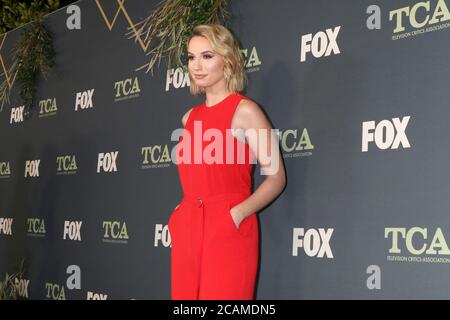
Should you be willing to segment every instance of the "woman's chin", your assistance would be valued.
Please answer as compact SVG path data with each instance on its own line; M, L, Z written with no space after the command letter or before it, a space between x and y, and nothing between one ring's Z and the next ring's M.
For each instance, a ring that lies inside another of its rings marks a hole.
M209 85L205 82L201 81L197 81L196 84L198 87L203 87L203 88L208 86Z

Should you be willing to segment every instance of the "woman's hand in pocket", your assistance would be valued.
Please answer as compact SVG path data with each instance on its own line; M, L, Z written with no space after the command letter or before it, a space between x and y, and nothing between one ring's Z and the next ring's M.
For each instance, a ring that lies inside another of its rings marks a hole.
M235 208L237 207L234 207L230 209L230 214L235 224L237 229L239 229L241 223L243 219L242 218L242 217L236 209Z

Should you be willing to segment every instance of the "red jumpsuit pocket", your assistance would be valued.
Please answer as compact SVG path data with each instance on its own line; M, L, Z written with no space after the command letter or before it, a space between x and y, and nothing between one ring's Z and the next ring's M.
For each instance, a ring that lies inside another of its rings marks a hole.
M241 236L245 236L246 235L248 230L247 229L250 216L241 221L239 228L236 225L233 219L233 217L231 213L231 209L240 202L236 203L232 201L228 201L227 204L227 209L226 211L228 223L233 230L233 231L237 233Z

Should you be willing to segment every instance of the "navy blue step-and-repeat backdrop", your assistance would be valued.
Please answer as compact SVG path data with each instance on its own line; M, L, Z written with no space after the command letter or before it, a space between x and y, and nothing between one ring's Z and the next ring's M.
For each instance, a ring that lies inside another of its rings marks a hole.
M286 189L274 203L259 213L261 241L256 299L374 299L449 298L450 235L449 122L450 78L450 0L346 1L243 0L230 2L231 19L229 27L239 39L245 59L249 86L244 93L263 108L279 134L288 180ZM163 62L152 76L138 69L148 61L144 39L130 40L126 34L157 5L157 1L83 0L75 3L81 14L81 29L69 29L73 8L63 8L45 17L45 23L52 35L55 52L55 74L48 79L39 78L32 117L25 121L15 75L9 72L13 60L10 52L23 31L22 27L0 36L0 80L13 88L11 102L0 113L0 275L17 271L24 261L24 275L14 280L21 297L33 299L170 299L170 236L167 226L169 216L182 197L176 165L171 160L171 151L177 142L170 139L172 131L182 126L181 117L190 107L203 103L204 97L189 95L189 79L182 69L168 69ZM265 178L255 169L255 188Z

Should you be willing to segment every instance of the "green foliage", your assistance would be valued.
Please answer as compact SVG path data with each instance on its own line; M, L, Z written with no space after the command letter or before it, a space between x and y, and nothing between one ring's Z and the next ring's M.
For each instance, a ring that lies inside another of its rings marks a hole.
M130 26L128 34L130 38L141 39L147 46L147 55L151 55L149 62L136 70L136 71L147 67L146 72L151 70L152 76L154 64L158 61L158 67L162 58L167 58L168 64L168 68L172 68L172 61L175 60L175 66L183 66L183 59L187 53L186 41L195 26L202 24L216 23L220 24L229 18L229 13L225 10L228 0L162 0L155 9L150 13L148 17L135 24L137 31L136 33Z
M27 120L31 115L30 111L35 91L35 83L39 70L46 77L52 69L53 65L53 50L51 37L45 28L42 21L43 16L59 8L60 4L59 0L34 0L30 3L19 2L12 0L2 0L0 7L0 34L22 26L30 22L30 25L25 26L20 38L13 50L11 68L7 71L9 75L14 75L17 71L17 76L16 80L20 87L20 95L25 106L24 116ZM10 102L11 89L9 83L6 81L6 75L2 74L5 78L0 85L0 113L3 109L3 106Z
M23 275L24 261L23 259L20 266L19 271L12 274L6 273L4 277L5 278L0 278L0 300L15 300L19 299L19 294L15 283L15 279L21 279Z
M16 82L19 86L19 94L25 107L24 110L24 118L29 119L31 115L31 107L33 103L33 99L35 94L35 83L40 71L45 78L50 74L54 65L53 59L54 53L52 43L52 39L50 35L47 31L43 23L42 18L37 19L24 27L19 40L14 47L12 51L12 62L11 67L8 71L8 75L14 75L17 71ZM11 89L8 84L6 78L0 86L0 100L1 106L0 111L2 111L4 105L10 102L10 95Z
M60 4L59 0L33 0L31 3L12 0L2 0L0 7L0 34L2 34L39 18L59 8Z
M43 25L42 18L38 18L37 20L32 22L30 26L26 27L17 45L13 50L13 55L18 64L18 71L16 81L18 81L20 88L20 96L25 106L24 113L25 118L31 117L31 108L35 92L35 85L38 74L40 70L45 78L50 73L54 64L53 59L54 54L51 37Z

